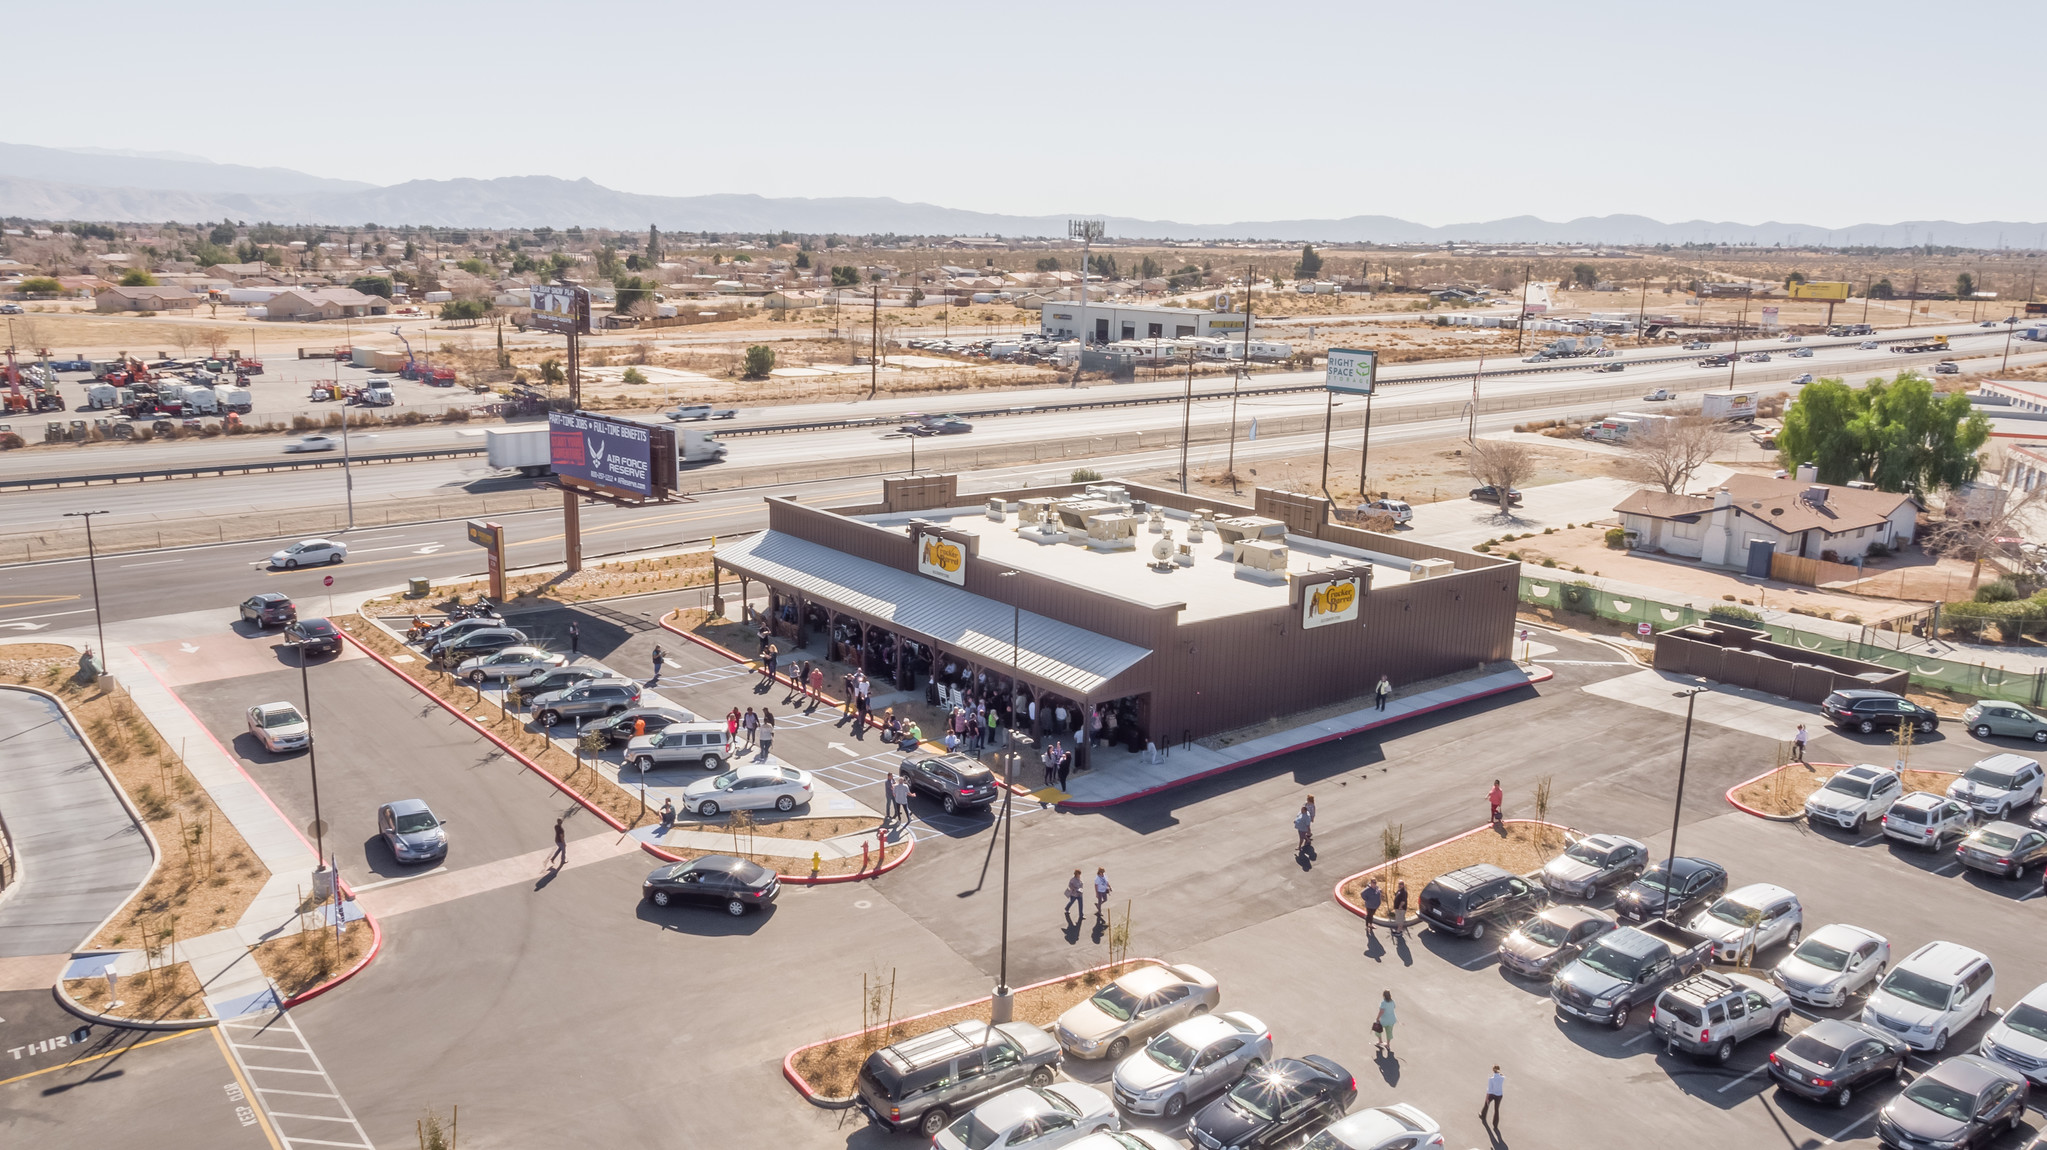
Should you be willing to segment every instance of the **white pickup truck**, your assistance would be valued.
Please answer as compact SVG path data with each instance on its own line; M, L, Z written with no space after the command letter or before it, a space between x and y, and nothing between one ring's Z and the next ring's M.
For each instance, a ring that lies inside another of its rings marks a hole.
M708 404L684 404L664 413L668 420L678 422L689 420L731 419L736 417L736 409L716 408Z
M1659 388L1646 394L1641 398L1645 401L1668 401L1674 399L1674 394L1669 389Z

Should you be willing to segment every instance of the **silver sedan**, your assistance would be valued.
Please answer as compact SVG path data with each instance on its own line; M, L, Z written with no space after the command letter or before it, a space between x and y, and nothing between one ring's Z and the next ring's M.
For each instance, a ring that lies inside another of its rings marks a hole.
M773 809L786 813L810 802L814 784L808 772L769 765L750 765L690 784L685 790L683 807L703 817L712 817L724 811L738 810Z
M563 656L530 646L512 646L491 654L468 659L458 665L455 673L473 683L481 683L489 679L521 678L536 672L561 667L568 660Z
M1198 967L1184 966L1147 966L1128 972L1061 1015L1054 1032L1066 1052L1074 1057L1121 1059L1134 1041L1142 1040L1190 1016L1206 1013L1219 1003L1219 985L1213 976Z
M1272 1058L1272 1032L1258 1018L1240 1011L1200 1016L1184 1020L1151 1040L1144 1049L1125 1058L1115 1070L1113 1085L1116 1101L1132 1113L1178 1117L1188 1104L1224 1088Z

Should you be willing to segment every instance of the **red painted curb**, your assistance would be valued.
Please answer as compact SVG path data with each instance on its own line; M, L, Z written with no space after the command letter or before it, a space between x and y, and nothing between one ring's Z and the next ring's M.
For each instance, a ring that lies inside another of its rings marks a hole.
M1352 880L1364 875L1416 857L1429 851L1448 844L1493 829L1488 823L1402 855L1395 859L1346 876L1338 880L1333 889L1333 896L1345 909L1362 918L1368 918L1375 922L1390 921L1383 917L1375 918L1369 914L1363 906L1348 899L1343 893L1343 887ZM1528 824L1540 824L1540 820L1520 818L1504 818L1503 824L1523 823ZM1571 829L1560 824L1548 823L1547 825L1569 833ZM1418 916L1410 916L1409 922L1419 921Z
M368 923L372 932L372 943L365 955L349 969L332 979L284 1000L281 1004L281 1009L288 1009L318 997L358 974L380 953L383 937L380 926L374 916L358 902L363 914L363 920ZM341 891L353 899L353 891L337 877L337 883Z
M822 1099L794 1067L794 1059L803 1052L877 1031L882 1031L944 1013L992 1000L990 995L945 1006L864 1030L858 1030L795 1048L782 1059L783 1076L812 1104L831 1109L843 1109L852 1104L853 1100ZM1060 982L1094 971L1103 970L1114 964L1102 964L1012 989L1015 994ZM1169 965L1162 960L1151 957L1123 960L1128 963Z
M1069 810L1089 810L1103 808L1147 797L1213 777L1283 755L1344 738L1469 702L1520 689L1527 685L1547 681L1554 676L1554 671L1543 667L1538 675L1532 675L1525 683L1506 686L1444 702L1404 714L1249 758L1181 779L1111 799L1087 801L1062 801L1056 806Z
M1772 822L1795 822L1804 818L1803 813L1783 815L1773 815L1738 801L1735 797L1736 791L1799 764L1794 762L1764 772L1728 788L1723 797L1730 805L1747 814ZM1855 764L1814 762L1805 765L1815 768L1830 767L1837 771L1846 769ZM1908 767L1905 769L1924 773L1960 776L1957 772Z

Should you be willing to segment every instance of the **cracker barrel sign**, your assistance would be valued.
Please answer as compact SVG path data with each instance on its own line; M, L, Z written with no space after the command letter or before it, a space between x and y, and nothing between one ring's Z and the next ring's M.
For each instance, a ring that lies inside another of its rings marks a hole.
M917 565L919 573L959 586L964 586L964 551L959 544L936 535L924 534L919 537Z
M1304 629L1357 620L1361 588L1359 577L1353 576L1314 586L1304 600L1302 625Z

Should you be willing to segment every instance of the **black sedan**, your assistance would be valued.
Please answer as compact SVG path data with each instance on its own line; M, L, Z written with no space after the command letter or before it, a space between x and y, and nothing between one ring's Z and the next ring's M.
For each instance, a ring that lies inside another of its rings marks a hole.
M695 722L697 717L687 711L671 707L635 707L606 718L597 719L585 724L583 732L597 731L602 734L609 745L625 745L635 736L636 722L644 720L646 734L657 733L673 723Z
M286 626L283 634L287 643L298 648L302 656L310 656L339 653L341 645L340 630L325 618L314 618L294 621Z
M1615 910L1623 921L1643 921L1654 918L1664 918L1673 921L1688 921L1690 917L1726 891L1729 877L1723 867L1708 860L1682 856L1675 859L1655 862L1638 880L1621 890L1615 899Z
M1469 494L1471 499L1482 502L1493 503L1501 503L1499 489L1494 485L1488 484L1471 489ZM1509 487L1506 494L1506 502L1510 504L1520 504L1524 498L1520 490Z
M901 770L914 792L923 793L938 799L947 813L988 806L997 799L998 789L992 770L964 755L951 754L940 757L914 757L903 760Z
M1857 1090L1900 1074L1911 1049L1902 1041L1872 1026L1846 1020L1820 1019L1769 1056L1768 1067L1772 1079L1784 1091L1846 1108Z
M750 907L764 908L775 901L779 892L779 878L774 872L752 861L731 856L707 855L695 859L660 867L651 872L643 884L643 898L657 906L664 907L686 902L722 906L733 916L743 915Z
M1903 1148L1986 1146L2023 1122L2030 1085L2022 1074L2012 1068L1980 1056L1966 1054L1950 1058L1915 1079L1878 1114L1877 1131L1881 1146Z
M1215 1150L1245 1150L1276 1146L1310 1132L1342 1116L1357 1099L1356 1079L1336 1062L1321 1056L1311 1055L1300 1059L1284 1058L1244 1075L1225 1093L1203 1108L1190 1122L1186 1135L1194 1146Z
M2026 869L2047 860L2047 831L2011 822L1999 821L1982 826L1968 835L1956 848L1957 859L1966 866L2009 878L2020 877Z

